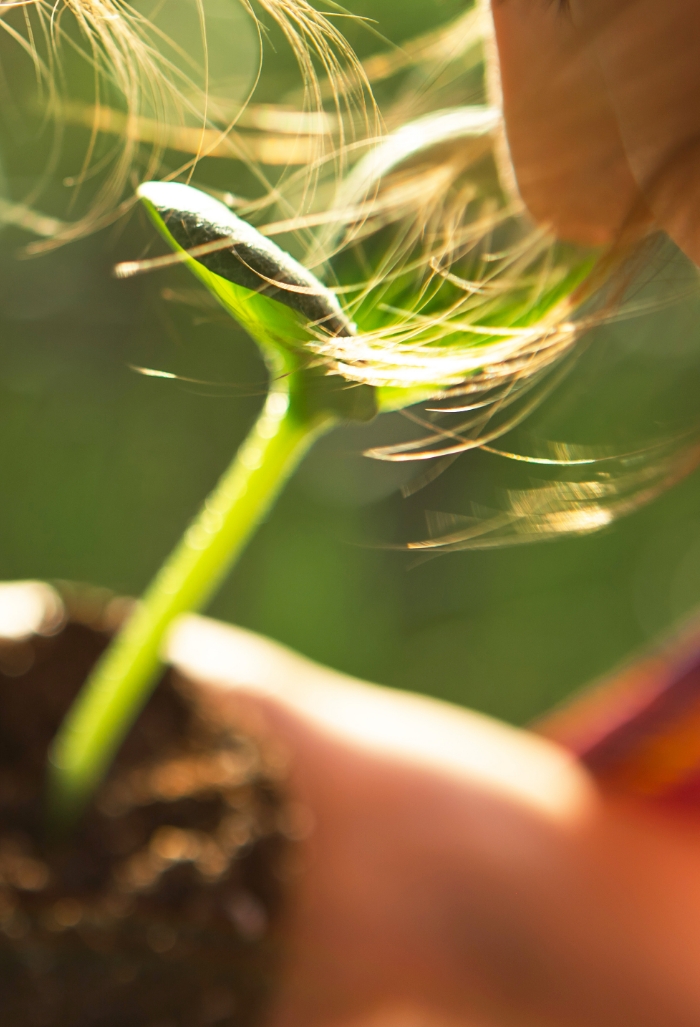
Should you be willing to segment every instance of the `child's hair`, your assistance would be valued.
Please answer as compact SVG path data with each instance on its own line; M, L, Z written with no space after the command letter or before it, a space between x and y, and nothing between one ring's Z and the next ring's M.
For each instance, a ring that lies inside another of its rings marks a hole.
M35 245L35 249L69 241L110 222L131 204L136 181L163 176L198 183L198 161L211 154L243 163L259 183L259 195L250 200L223 196L267 234L278 236L333 287L359 329L355 336L318 336L313 356L350 381L376 386L399 407L431 397L430 408L409 412L422 431L417 440L373 451L379 459L432 461L408 491L415 490L461 453L478 447L493 452L492 443L518 424L551 392L580 351L584 330L615 312L635 264L637 241L623 236L606 254L563 244L529 219L515 188L501 117L488 4L481 0L455 19L398 48L388 47L362 63L332 19L305 0L238 0L255 27L261 60L271 28L287 42L301 73L296 104L259 104L253 88L235 107L209 90L206 69L198 82L174 56L173 44L151 20L123 0L27 0L3 5L0 23L34 59L57 130L76 121L92 128L79 182L91 175L96 141L103 133L120 139L108 170L86 214ZM500 512L466 518L433 517L431 539L415 546L442 549L481 547L595 530L653 498L700 460L697 443L666 440L624 455L558 450L543 456L505 455L558 469L558 479L506 494ZM92 70L93 103L72 100L61 54L68 45ZM206 54L206 0L193 0L199 12ZM180 166L164 168L164 151L182 153Z
M104 133L118 136L121 145L115 149L103 185L86 215L57 234L54 244L76 238L115 219L133 199L134 176L141 180L163 174L162 160L165 149L191 154L168 177L191 175L202 157L224 152L247 163L265 183L265 177L254 152L250 154L236 130L242 120L250 120L250 101L257 81L244 101L234 105L210 94L207 69L201 67L153 21L134 6L122 0L11 0L0 4L0 25L33 60L42 92L43 117L53 121L59 134L67 124L80 123L92 130L81 171L73 178L77 186L91 174L96 140ZM339 30L305 0L254 0L237 0L255 27L261 61L266 29L260 17L266 15L278 27L297 61L301 76L300 112L322 119L330 103L335 112L337 154L344 155L348 124L365 135L376 134L379 122L363 67ZM78 53L93 82L93 103L73 100L64 57ZM200 17L201 47L206 63L207 41L206 0L192 0ZM309 167L309 182L315 171Z

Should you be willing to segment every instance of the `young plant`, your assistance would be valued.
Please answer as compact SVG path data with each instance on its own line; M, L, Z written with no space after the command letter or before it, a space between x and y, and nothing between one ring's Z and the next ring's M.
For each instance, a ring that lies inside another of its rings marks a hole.
M139 195L156 226L176 254L257 342L269 370L270 390L260 416L223 477L149 587L127 624L94 670L56 737L50 761L50 807L52 819L66 825L80 814L157 679L164 637L177 615L204 607L312 442L342 421L367 421L382 411L399 409L430 397L444 400L480 392L478 426L499 425L466 437L464 429L436 432L437 451L420 445L376 455L392 459L411 459L459 451L503 433L526 414L532 403L522 397L574 343L578 329L566 319L580 283L590 275L593 255L567 254L541 268L543 254L552 248L538 232L509 243L509 254L486 266L471 245L460 244L472 275L480 266L480 285L442 271L436 255L421 287L417 288L415 263L406 252L368 286L357 287L350 314L342 309L335 295L297 261L211 196L183 184L150 182L140 187ZM460 117L463 136L479 136L494 127L494 113L466 108L448 123L423 120L429 146L454 132ZM349 189L366 197L392 164L381 158L381 146L355 170ZM382 322L376 318L378 309L400 311ZM541 267L534 287L523 272ZM475 404L461 400L451 411L471 410ZM399 132L396 161L407 157ZM522 404L517 413L503 415L517 399ZM498 219L490 218L490 238L498 230ZM425 278L424 257L419 272ZM500 220L513 220L509 211Z
M204 606L269 508L280 489L314 441L340 420L367 420L377 412L374 391L368 387L341 387L309 359L304 349L315 329L338 335L354 331L332 294L303 267L212 198L184 185L150 183L140 188L140 196L163 235L179 251L186 245L195 254L214 239L226 238L229 248L212 253L203 264L188 255L186 261L224 306L256 338L269 370L271 386L260 416L226 472L147 591L124 630L94 672L58 736L52 754L51 806L54 816L68 820L80 811L148 694L160 666L160 649L165 632L178 614Z

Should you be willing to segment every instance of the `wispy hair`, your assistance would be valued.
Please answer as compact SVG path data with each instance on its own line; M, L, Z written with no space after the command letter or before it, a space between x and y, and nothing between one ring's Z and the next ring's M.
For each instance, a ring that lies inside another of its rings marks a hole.
M33 59L46 94L46 107L58 128L76 122L89 128L91 134L77 182L88 176L99 137L117 140L109 168L86 216L58 227L36 246L45 247L76 238L114 219L132 202L133 180L165 176L198 183L198 162L207 155L244 164L258 180L259 195L217 194L267 235L278 237L333 288L356 327L354 335L332 336L319 327L309 345L309 358L348 381L381 389L384 408L404 409L417 426L415 440L373 449L368 455L381 460L421 462L423 469L406 491L415 491L461 454L473 448L555 469L559 478L504 492L497 511L474 510L472 516L430 515L431 538L414 543L414 548L446 551L586 533L605 526L650 500L700 463L697 438L655 439L629 453L572 450L560 444L555 455L518 454L493 444L518 425L557 387L583 348L588 329L614 316L640 261L640 232L634 216L614 244L603 251L567 245L530 220L515 186L502 119L487 5L481 1L452 21L399 47L386 47L362 63L332 18L341 8L323 14L305 0L238 0L254 26L262 61L267 21L274 23L294 55L300 74L298 91L278 104L256 102L255 82L245 98L234 103L209 91L206 70L200 85L171 56L161 30L124 0L26 0L2 4L0 22ZM60 58L66 45L78 50L93 72L93 102L72 100ZM206 0L197 0L206 55ZM132 271L180 259L176 256L133 264ZM177 168L163 169L164 152L181 154Z

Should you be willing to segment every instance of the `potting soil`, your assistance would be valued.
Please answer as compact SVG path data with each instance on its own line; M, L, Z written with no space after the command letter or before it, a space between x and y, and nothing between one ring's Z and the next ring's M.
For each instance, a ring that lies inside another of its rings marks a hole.
M108 639L99 626L71 623L56 636L0 646L0 1026L21 1027L253 1027L262 1018L274 988L280 954L278 927L283 911L284 880L291 845L284 832L285 807L280 786L253 742L210 720L167 674L140 716L89 812L68 841L46 837L44 802L46 751L69 703Z

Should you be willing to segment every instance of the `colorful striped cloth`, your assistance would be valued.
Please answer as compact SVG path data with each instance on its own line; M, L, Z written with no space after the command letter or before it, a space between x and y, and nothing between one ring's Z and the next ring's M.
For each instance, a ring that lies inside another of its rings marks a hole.
M696 616L692 621L656 649L586 690L533 725L533 730L571 749L607 789L669 805L700 808L700 617Z

